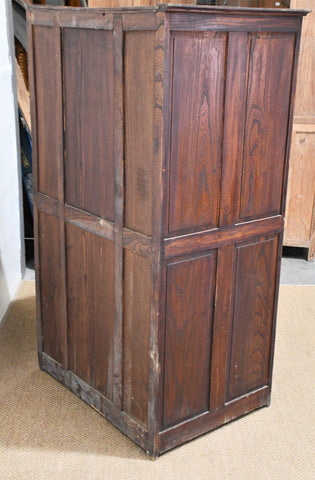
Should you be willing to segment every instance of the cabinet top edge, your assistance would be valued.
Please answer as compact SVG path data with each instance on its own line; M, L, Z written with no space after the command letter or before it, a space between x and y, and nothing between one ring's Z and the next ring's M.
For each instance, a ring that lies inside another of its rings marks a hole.
M97 15L106 12L112 13L123 12L134 13L157 12L174 12L178 13L182 12L191 13L209 13L225 15L227 14L244 15L249 15L253 16L257 15L272 16L304 16L311 12L311 10L305 9L286 9L264 8L232 7L203 5L173 4L162 4L155 6L123 7L109 8L93 8L71 7L63 7L47 6L28 4L25 5L26 9L32 12L61 12L80 12L81 16L87 13Z

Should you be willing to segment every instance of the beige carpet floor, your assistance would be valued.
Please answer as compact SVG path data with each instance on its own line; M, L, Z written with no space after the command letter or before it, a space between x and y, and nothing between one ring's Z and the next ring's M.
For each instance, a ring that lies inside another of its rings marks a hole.
M271 407L262 409L165 454L153 462L136 446L99 415L48 375L38 370L36 352L34 282L24 282L18 297L0 328L0 480L30 480L34 479L57 480L148 480L153 479L190 480L315 480L314 397L314 348L315 286L281 286L279 307L272 401Z

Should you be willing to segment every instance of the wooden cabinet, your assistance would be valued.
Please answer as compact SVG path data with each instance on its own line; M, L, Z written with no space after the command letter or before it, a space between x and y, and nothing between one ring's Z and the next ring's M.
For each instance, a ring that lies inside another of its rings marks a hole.
M314 78L315 64L315 0L291 0L291 8L311 8L312 12L307 17L303 25L301 40L301 47L293 123L293 130L290 161L288 191L284 240L284 245L308 248L308 260L315 260L315 159L314 155L315 145L315 82Z
M39 363L45 370L88 403L153 456L269 403L270 399L288 150L300 30L303 12L278 12L164 5L140 9L95 10L34 8L28 12L31 68L32 118L36 164L35 175L38 324Z

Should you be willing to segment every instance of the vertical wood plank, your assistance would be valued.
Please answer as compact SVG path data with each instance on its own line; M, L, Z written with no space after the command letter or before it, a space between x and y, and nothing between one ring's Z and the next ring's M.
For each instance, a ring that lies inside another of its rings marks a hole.
M152 236L152 186L153 180L152 176L153 162L153 113L154 107L153 103L154 93L154 40L155 32L145 31L138 32L125 32L125 129L126 142L125 159L126 184L125 219L125 225L129 228L148 235Z
M41 319L41 328L37 335L42 337L43 346L42 350L61 364L65 366L67 357L67 343L65 339L64 308L64 270L62 250L63 245L60 245L60 239L62 235L63 224L59 219L51 215L48 215L39 211L38 220L38 227L40 256L38 278L41 295L40 315Z
M254 35L251 45L251 54L249 70L248 93L245 132L240 211L240 219L246 219L257 218L280 213L282 194L284 185L286 148L288 131L291 91L292 86L295 39L295 34L268 34L260 33Z
M34 112L37 116L36 143L37 155L37 167L38 190L43 193L57 199L58 179L56 165L56 160L59 155L59 147L57 139L60 135L59 130L59 126L60 100L58 91L60 70L58 49L60 49L60 40L58 37L56 27L35 25L32 29L34 42L33 47L34 85L36 92L36 108ZM46 122L49 122L49 128L46 127ZM42 58L46 59L45 63Z
M59 238L61 270L61 279L60 290L62 293L60 300L61 308L61 315L60 322L62 326L62 337L61 341L63 345L64 357L62 364L63 368L68 368L68 336L67 313L67 294L66 271L66 246L65 229L64 212L65 194L64 171L64 128L63 121L64 117L63 102L63 89L62 66L62 54L60 20L59 14L56 12L54 19L54 35L56 39L57 49L55 56L58 74L56 80L56 94L57 108L56 112L57 130L57 137L56 141L57 147L56 168L57 178L57 188L58 214L60 226L60 238Z
M166 317L164 379L164 399L163 422L164 427L175 424L208 411L210 407L210 361L212 338L213 311L216 267L216 254L212 253L206 256L183 260L169 264L167 268Z
M114 60L112 31L80 28L63 28L64 57L63 61L64 73L65 129L65 139L66 161L65 169L66 181L66 197L67 203L106 219L113 221L114 217L114 137L114 75L113 70Z
M210 402L210 410L215 411L224 407L226 396L226 390L227 374L229 363L229 336L232 319L233 305L233 295L234 287L233 283L234 275L234 258L235 254L234 245L228 245L218 250L217 270L213 332L213 337L211 361L211 379Z
M247 92L248 68L251 36L246 32L229 32L227 64L224 124L223 148L222 169L221 200L220 211L220 226L236 224L239 219L242 162L244 142L244 133Z
M134 418L138 419L146 426L148 422L148 395L149 373L149 354L150 344L149 332L150 322L151 280L151 261L128 250L125 250L124 259L124 316L123 333L124 346L123 365L123 397L124 411Z
M64 368L67 368L68 355L67 350L67 314L66 291L66 273L64 215L63 132L63 102L60 29L58 12L53 15L53 27L36 27L33 39L35 46L35 58L33 58L33 94L36 90L36 103L33 113L35 128L35 141L34 158L35 168L34 191L36 204L36 194L38 190L43 191L57 200L57 214L58 220L55 226L55 231L50 230L49 222L43 225L44 231L48 231L50 235L55 237L55 276L56 280L55 287L58 291L54 300L52 294L50 300L53 304L51 309L58 312L58 318L56 322L56 331L58 331L58 360ZM46 98L43 93L50 85L41 84L46 75L51 76L53 84L50 94L54 95L52 99ZM35 207L35 227L39 239L41 233L40 218ZM41 272L45 265L46 258L41 254L37 261L37 271ZM43 315L43 285L42 280L46 276L42 274L39 279L41 295L41 315ZM41 248L45 248L45 241L37 241L35 245L38 257ZM51 129L45 128L46 112L51 121ZM47 55L52 59L43 67L43 58ZM45 336L45 331L42 327L38 333ZM44 55L40 48L47 47ZM50 354L55 350L49 346ZM42 35L44 39L44 46L41 42ZM49 297L49 286L46 297ZM40 321L46 323L43 317ZM47 339L46 345L51 341ZM45 337L43 339L45 348ZM46 254L49 254L46 247Z
M163 165L166 160L164 156L164 141L167 127L164 121L164 80L167 76L167 70L165 54L168 48L169 36L166 23L165 12L156 12L156 26L154 50L154 113L153 136L153 153L154 157L153 168L152 219L152 249L153 253L152 264L152 291L150 313L150 339L149 362L150 375L149 382L148 423L148 446L147 450L153 457L157 455L159 450L160 411L159 404L162 381L160 346L162 342L162 317L161 313L162 305L162 256L161 252L162 244L162 221L165 205L165 173L166 169Z
M278 237L269 239L259 239L246 244L236 247L235 290L233 320L231 336L230 364L229 370L227 400L230 401L257 389L269 384L269 368L272 340L275 291L277 287L276 282L278 246Z
M225 74L226 33L210 32L186 32L181 34L175 33L173 39L174 48L173 55L172 106L172 122L170 172L169 232L185 231L202 227L218 226L221 170L221 150L223 130L223 109Z
M91 385L113 402L113 384L114 333L115 311L114 286L114 244L110 241L67 223L66 227L67 239L67 266L69 333L69 367L75 374Z
M122 15L116 14L114 18L113 46L114 62L114 155L115 177L115 267L114 279L115 299L115 317L114 340L114 353L113 376L114 380L113 391L113 402L118 408L122 409L122 313L123 295L122 291L123 273L123 219L124 197L124 181L123 148L124 144L123 95L123 42Z

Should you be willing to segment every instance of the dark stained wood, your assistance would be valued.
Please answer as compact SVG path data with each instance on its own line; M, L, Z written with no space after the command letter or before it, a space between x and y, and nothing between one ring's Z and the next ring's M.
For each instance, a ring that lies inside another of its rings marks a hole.
M85 231L72 225L66 226L67 253L68 335L69 341L69 369L112 401L113 397L113 366L114 346L113 342L114 330L114 311L115 307L114 298L114 287L113 282L108 282L108 278L114 277L114 243Z
M271 385L287 165L301 20L305 12L288 12L247 9L163 5L159 7L103 9L98 10L33 8L28 12L34 156L34 175L39 365L94 408L154 457L169 449L270 402ZM47 79L49 91L41 83Z
M189 259L167 265L165 346L164 375L164 397L163 426L166 427L170 425L198 415L209 410L210 382L210 365L212 326L215 280L216 260L215 253L206 256Z
M220 215L220 226L228 225L232 225L238 222L239 218L242 162L243 158L244 136L248 79L248 69L250 49L250 42L251 38L248 32L230 32L229 36L226 81L224 128L222 170L221 202Z
M259 239L255 242L238 246L236 250L236 259L234 293L234 309L231 335L230 362L228 384L227 401L232 400L269 384L269 364L273 314L277 260L278 237L264 239Z
M63 28L63 51L65 118L65 175L66 189L65 193L67 203L109 220L114 221L114 142L113 144L114 128L113 36L111 31ZM102 124L102 128L97 127Z
M62 268L62 256L61 252L62 246L60 242L61 230L63 227L59 220L52 216L45 213L39 212L38 226L39 230L39 252L40 256L39 269L39 275L41 298L41 307L40 311L41 319L41 333L43 341L43 351L57 360L60 364L65 364L67 352L65 340L67 337L65 330L66 326L64 323L64 292L67 290L64 282L64 272Z
M165 256L167 258L172 258L172 257L205 250L212 249L218 246L222 247L229 244L236 242L238 238L247 239L252 237L256 234L273 233L279 232L283 227L284 222L282 216L276 216L258 221L248 222L234 226L193 233L182 236L171 237L164 240Z
M277 16L278 11L274 11L268 15L265 10L255 15L254 9L250 9L244 15L238 15L235 11L231 12L231 17L226 9L224 16L222 9L212 14L209 13L207 19L203 18L199 13L195 13L185 16L184 11L176 13L170 16L170 29L176 31L214 31L247 32L245 31L258 32L264 31L273 32L298 32L300 27L299 20L291 14L282 14L280 25ZM244 21L245 17L250 23L250 28L248 28L248 23Z
M136 253L145 257L152 258L152 238L144 235L140 233L124 228L123 231L123 246Z
M123 334L124 352L123 383L123 410L132 417L137 419L145 425L148 423L148 390L149 368L149 354L150 340L149 336L150 324L151 282L151 261L125 249L124 262L124 330Z
M225 54L226 42L226 34L209 32L209 33L174 35L173 41L172 128L170 166L169 232L193 229L205 226L209 227L218 225L218 208L220 200L221 153L222 133Z
M163 234L163 220L166 207L165 192L167 156L164 149L166 146L164 141L168 127L165 110L164 89L170 76L169 68L165 60L170 44L170 35L166 23L166 17L164 13L159 11L156 15L156 26L154 53L154 100L153 149L154 156L153 173L152 215L153 219L152 234L152 289L150 315L150 364L148 418L148 443L147 450L154 459L159 453L159 442L161 407L160 400L162 396L163 374L161 367L161 358L164 341L163 316L165 306L163 284L163 270L162 266L163 254L161 246Z
M152 53L154 49L154 32L129 32L125 34L125 114L126 118L125 129L126 140L125 151L125 176L126 194L125 225L129 228L148 235L152 235L152 180L153 144L147 140L153 136L154 57Z
M256 34L252 40L248 85L246 121L244 147L240 217L244 219L271 215L280 213L283 182L284 178L284 166L286 147L292 78L295 38L294 34Z
M110 277L114 281L115 303L115 314L113 348L114 346L113 385L113 402L118 408L122 409L122 352L123 348L122 344L123 300L123 228L124 206L124 164L123 153L124 135L123 76L123 43L122 20L120 15L114 15L114 24L113 47L114 63L113 67L114 73L114 98L113 100L114 112L114 179L112 179L115 187L114 194L115 224L114 243L114 278Z
M227 375L229 364L230 329L232 318L233 282L226 279L234 279L234 270L235 256L234 251L235 247L232 243L218 249L217 258L217 268L214 315L212 336L213 338L211 360L211 372L210 411L216 411L224 408L226 397L226 387Z
M217 412L205 413L178 424L160 433L159 440L159 454L186 442L204 433L208 432L258 408L270 405L270 388L264 387L251 395L237 400L223 409L218 410Z
M60 120L58 113L57 77L60 72L58 68L58 57L56 56L59 46L52 27L35 26L33 29L35 82L36 100L36 113L39 120L37 123L37 138L38 174L38 190L43 193L52 197L57 198L58 194L57 184L58 180L56 166L56 159L58 156L58 144L57 139L59 134L58 129L58 124ZM48 129L42 120L45 118L49 125ZM41 60L45 56L47 60L45 64Z

